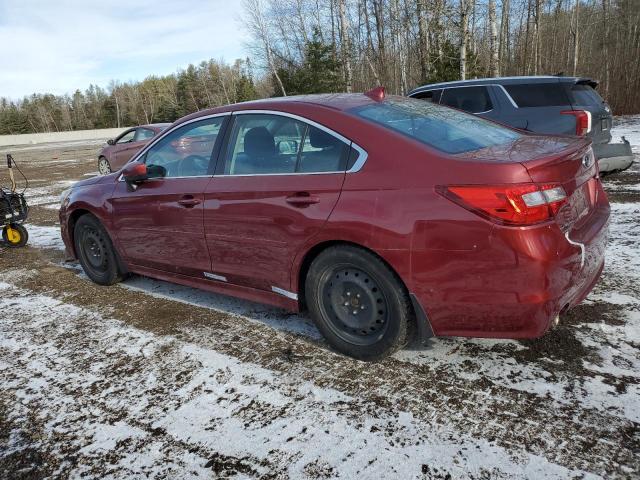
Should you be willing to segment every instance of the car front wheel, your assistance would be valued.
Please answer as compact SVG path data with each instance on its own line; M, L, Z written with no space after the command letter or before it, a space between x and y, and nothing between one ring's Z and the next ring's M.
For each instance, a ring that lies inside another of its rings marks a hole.
M305 300L315 323L332 347L342 353L363 360L376 360L391 354L406 344L414 318L409 297L400 279L379 257L361 248L349 246L335 246L322 251L312 263L308 272L305 287Z
M103 285L111 285L116 283L123 278L119 270L116 253L114 249L110 238L105 230L98 220L94 216L87 214L79 218L74 227L74 244L78 258L84 271L89 278L96 283Z
M98 169L100 174L103 175L107 175L111 173L112 171L109 161L104 157L100 157L98 163Z

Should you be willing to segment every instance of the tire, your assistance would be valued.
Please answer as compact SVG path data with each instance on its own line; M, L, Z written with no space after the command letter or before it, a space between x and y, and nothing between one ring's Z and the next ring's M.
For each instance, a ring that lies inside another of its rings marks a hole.
M109 236L99 221L93 215L87 214L80 217L77 221L74 228L74 244L76 252L82 267L87 276L94 282L101 285L112 285L120 281L123 277L118 265L118 258Z
M28 233L26 229L23 225L17 224L12 224L10 225L5 225L2 230L2 238L6 246L10 248L17 248L25 246L28 240Z
M98 170L101 175L107 175L113 172L112 171L112 170L109 162L106 157L101 156L98 160Z
M330 345L339 352L361 360L371 361L380 359L390 355L407 344L415 321L409 296L401 280L379 257L361 248L349 246L334 246L322 251L311 264L305 282L305 299L313 320Z

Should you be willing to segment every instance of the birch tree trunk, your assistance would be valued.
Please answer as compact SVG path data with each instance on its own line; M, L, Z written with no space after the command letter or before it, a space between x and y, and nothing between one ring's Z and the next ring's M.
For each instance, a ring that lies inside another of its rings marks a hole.
M429 46L428 31L426 15L426 0L416 0L416 11L418 19L418 28L419 50L420 60L421 82L427 82L430 73L429 56Z
M460 80L466 80L467 64L466 60L467 52L468 30L468 0L460 0L460 41L459 58Z
M340 28L342 40L341 48L342 52L345 80L345 88L347 93L352 93L352 71L350 55L350 47L348 19L346 13L346 0L339 0L339 8Z
M579 26L578 22L579 18L579 4L580 0L575 0L575 12L573 32L574 41L573 62L573 76L577 75L578 62L579 44Z
M491 77L496 77L500 76L499 63L498 38L496 20L496 9L495 0L489 0L488 3L489 31L490 30L490 49L489 68Z

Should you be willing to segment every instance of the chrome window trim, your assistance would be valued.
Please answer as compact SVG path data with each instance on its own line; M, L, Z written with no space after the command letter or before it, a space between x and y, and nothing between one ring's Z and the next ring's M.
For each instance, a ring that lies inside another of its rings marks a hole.
M128 163L136 161L147 153L155 144L174 131L181 127L195 122L217 117L248 114L263 114L276 115L291 118L313 126L331 135L339 140L355 149L359 154L354 164L349 170L343 171L309 172L269 173L243 174L220 174L193 176L170 177L151 179L149 180L165 180L189 178L234 177L273 176L326 175L335 174L356 173L360 171L368 158L368 153L364 149L354 142L325 126L307 118L294 114L272 110L244 110L214 114L195 118L169 128L156 137L131 159ZM123 176L121 174L118 181L124 181Z
M410 96L410 98L415 98L414 95L420 93L427 91L437 90L439 89L443 90L443 95L445 90L457 88L482 87L487 87L492 86L500 88L503 92L514 108L518 109L519 107L507 91L503 85L496 83L492 83L488 84L483 84L461 85L452 86L444 87L436 87L432 86L427 88L415 90ZM442 99L442 94L439 98ZM480 113L487 113L485 112L477 112ZM441 104L440 102L437 104ZM488 112L492 110L488 110Z
M233 115L254 114L264 114L281 116L291 118L313 126L327 133L355 149L360 154L354 164L348 171L308 172L273 173L269 174L240 174L236 175L230 174L223 174L215 176L232 176L236 177L245 176L266 176L299 175L337 174L350 173L355 173L361 170L365 163L368 157L367 151L351 140L323 125L307 118L291 113L272 110L261 110L254 109L250 110L233 111Z
M208 279L216 280L224 282L226 282L228 281L226 277L224 276L208 272L203 272L203 276Z

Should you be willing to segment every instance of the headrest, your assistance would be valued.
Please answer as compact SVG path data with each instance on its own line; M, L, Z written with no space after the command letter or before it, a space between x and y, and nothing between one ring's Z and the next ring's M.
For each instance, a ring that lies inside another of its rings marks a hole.
M245 135L244 140L244 153L250 156L256 156L273 155L276 151L274 136L268 131L265 126L251 128Z
M309 134L309 138L311 146L315 148L327 148L334 147L338 146L340 141L336 138L320 129L315 127L310 127Z

